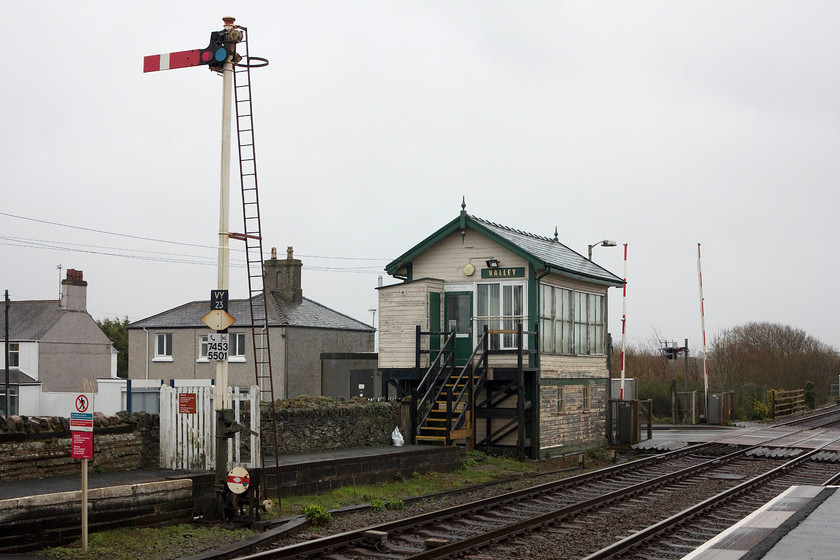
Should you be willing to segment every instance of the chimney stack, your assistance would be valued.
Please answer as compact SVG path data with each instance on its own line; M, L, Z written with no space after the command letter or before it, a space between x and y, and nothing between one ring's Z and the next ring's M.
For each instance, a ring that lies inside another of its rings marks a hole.
M272 248L271 259L265 261L264 265L265 273L264 283L266 292L275 292L285 301L289 303L300 303L302 300L301 277L302 261L293 258L293 247L289 246L287 250L287 258L283 260L277 259L276 248Z
M71 311L86 311L86 299L87 283L83 278L83 270L68 269L66 272L66 277L61 283L61 299L59 303L59 308Z

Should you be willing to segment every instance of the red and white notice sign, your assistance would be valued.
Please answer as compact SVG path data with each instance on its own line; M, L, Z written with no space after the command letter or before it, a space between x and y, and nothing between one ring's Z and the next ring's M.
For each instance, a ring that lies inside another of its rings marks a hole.
M197 414L197 397L196 393L180 393L178 396L178 410L179 414Z
M75 431L71 433L72 437L71 442L71 457L81 459L93 459L93 432Z

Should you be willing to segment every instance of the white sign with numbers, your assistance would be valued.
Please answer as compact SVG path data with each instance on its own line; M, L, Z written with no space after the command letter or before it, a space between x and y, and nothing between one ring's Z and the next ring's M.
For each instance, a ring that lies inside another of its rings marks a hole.
M229 346L228 339L228 334L223 334L217 333L208 335L208 359L212 361L215 360L220 361L228 359L228 350Z

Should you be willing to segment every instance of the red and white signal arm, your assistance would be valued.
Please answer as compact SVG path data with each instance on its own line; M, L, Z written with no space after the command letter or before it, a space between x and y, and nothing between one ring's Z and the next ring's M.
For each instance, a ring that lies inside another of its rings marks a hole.
M235 494L242 494L247 490L250 484L250 476L247 470L240 466L236 466L228 473L227 480L227 485L231 492Z
M235 44L243 39L243 33L237 29L226 29L211 33L210 44L204 49L196 49L148 56L144 56L144 73L203 65L208 65L212 68L220 68L230 55L235 55Z

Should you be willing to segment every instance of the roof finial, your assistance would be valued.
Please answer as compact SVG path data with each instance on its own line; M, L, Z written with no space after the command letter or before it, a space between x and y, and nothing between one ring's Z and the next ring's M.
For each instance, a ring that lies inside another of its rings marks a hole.
M462 200L460 216L459 223L462 239L462 243L466 242L465 241L466 229L466 218L467 214L465 210L466 206L465 199L464 195L462 195Z
M554 240L555 242L559 242L558 231L557 225L556 227L555 225Z

